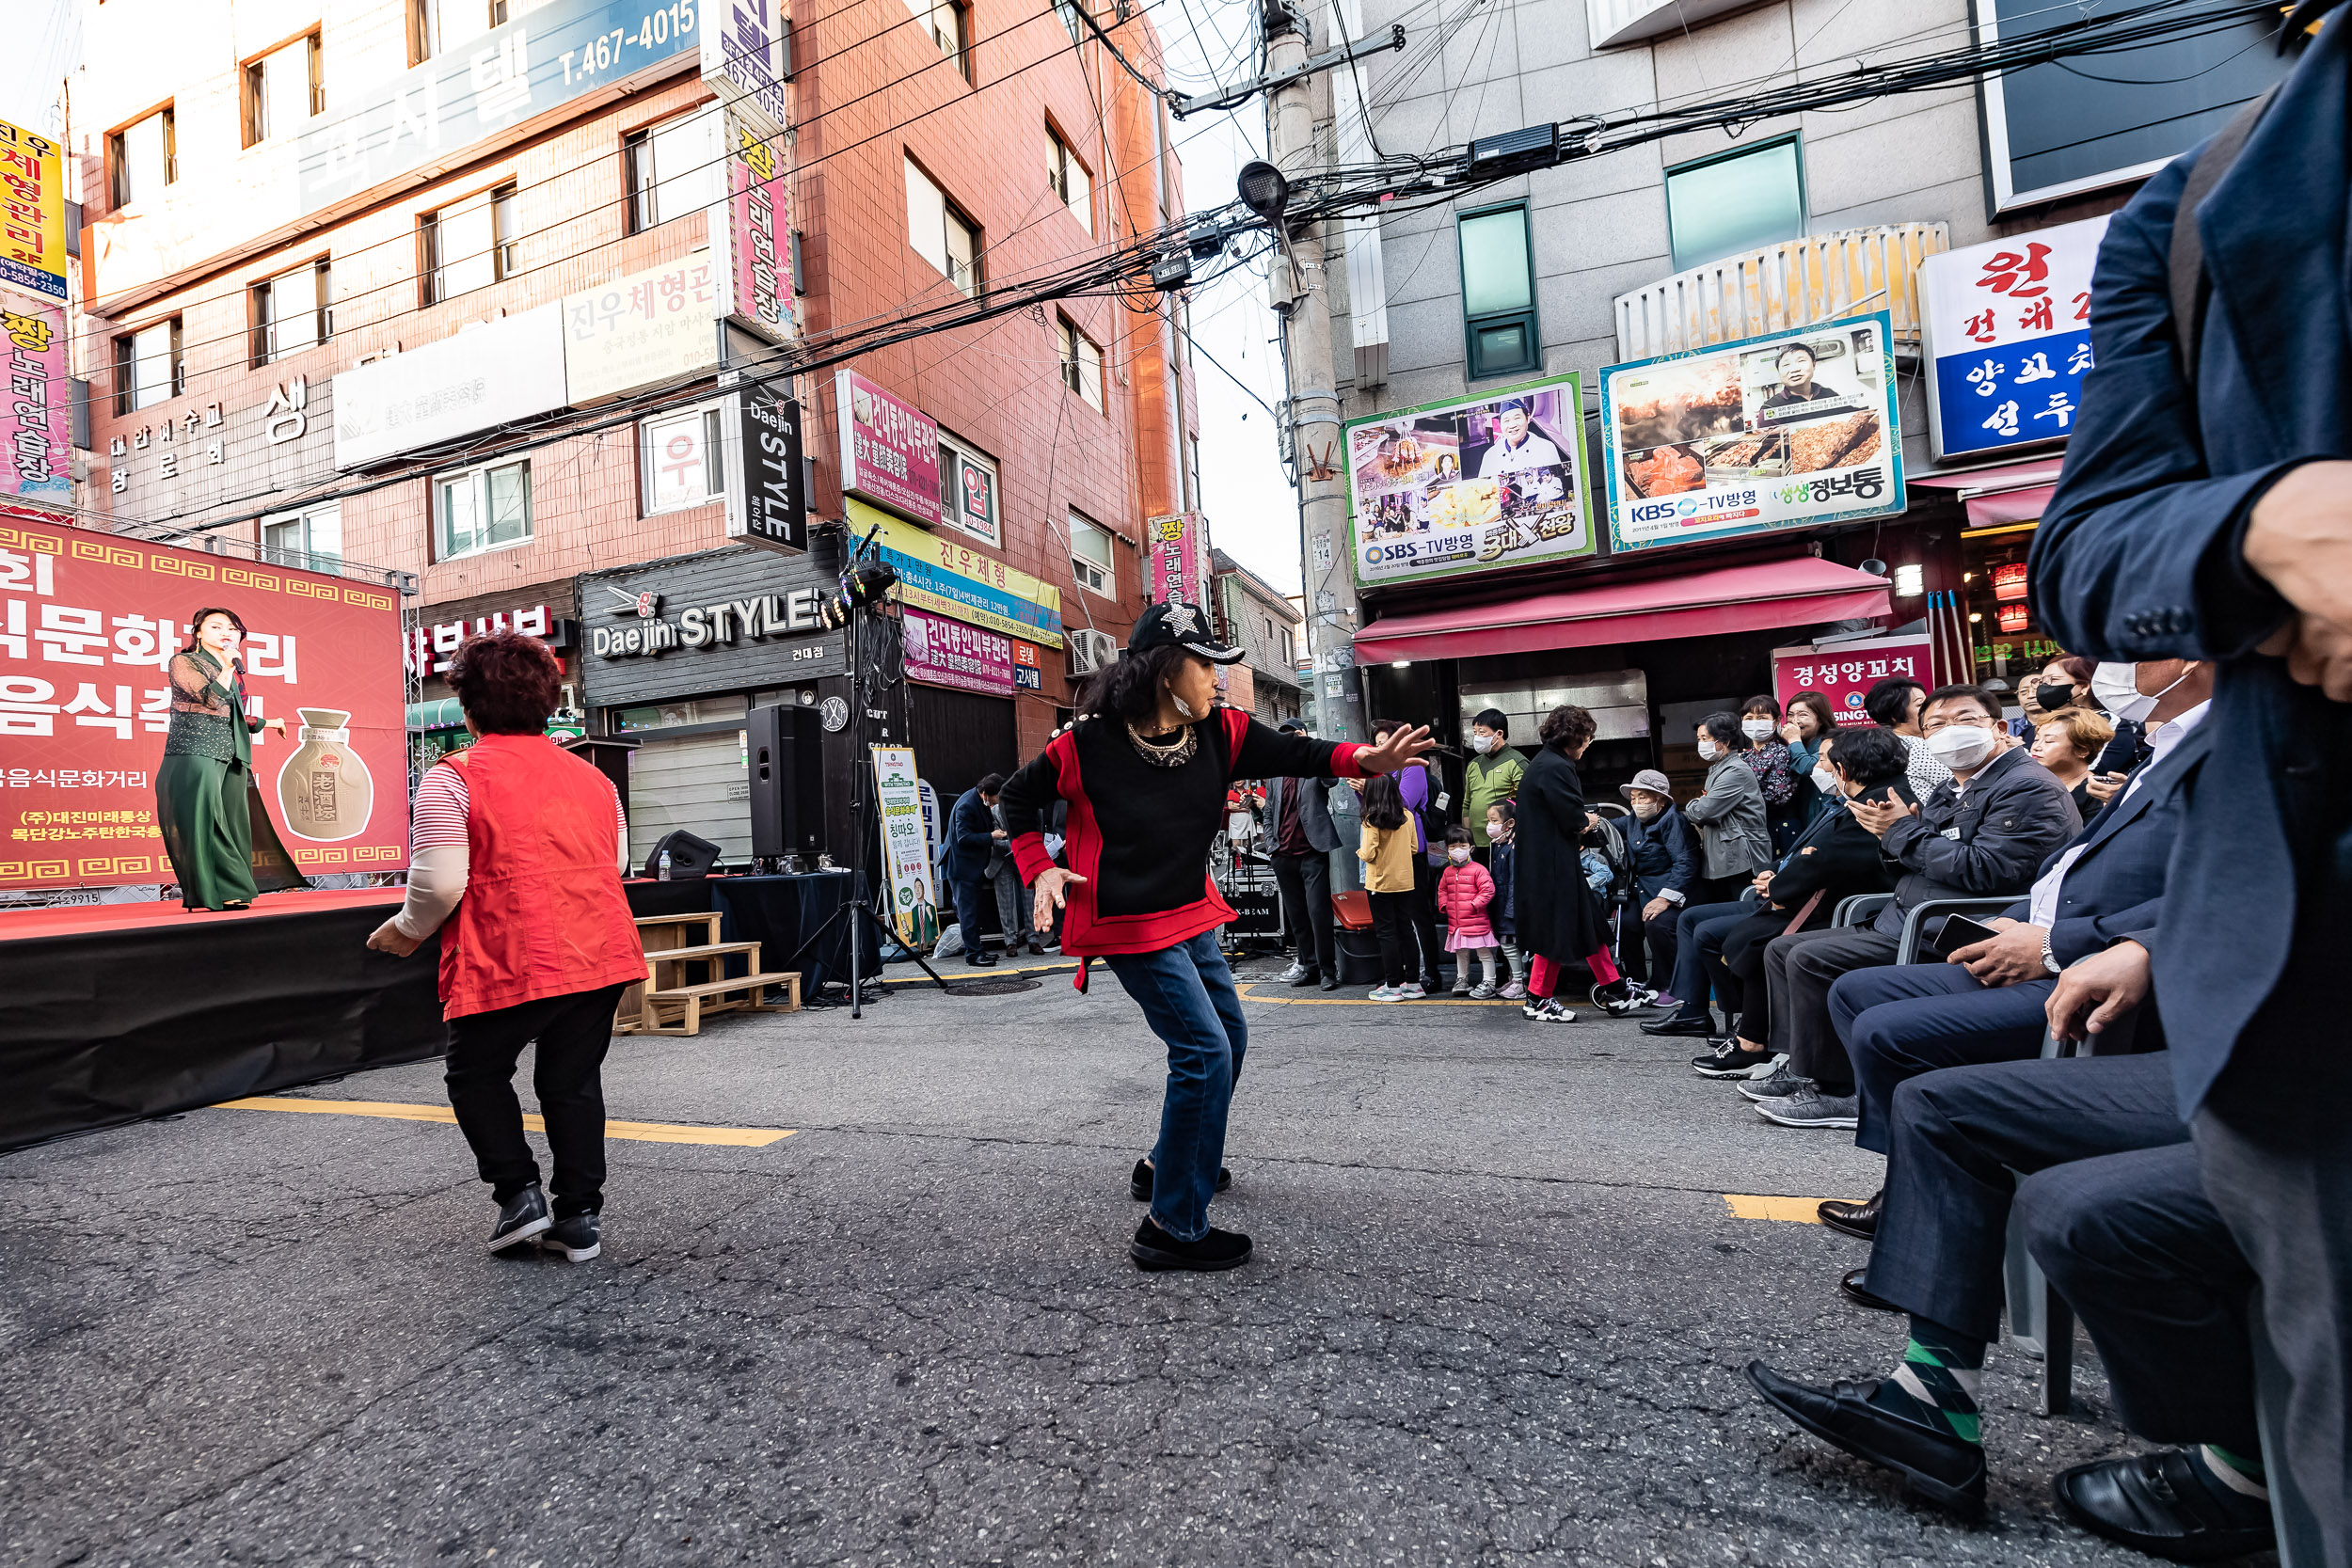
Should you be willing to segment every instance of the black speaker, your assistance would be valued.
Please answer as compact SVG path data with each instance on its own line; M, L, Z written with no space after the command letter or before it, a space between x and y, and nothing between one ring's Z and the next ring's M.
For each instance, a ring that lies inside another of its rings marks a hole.
M658 879L662 855L666 849L671 859L670 880L698 879L707 876L721 854L719 846L683 830L676 830L663 836L650 848L643 872L646 879Z
M822 765L819 711L816 706L777 705L752 708L748 725L751 823L754 857L771 858L796 853L813 860L821 846L824 829L825 784Z

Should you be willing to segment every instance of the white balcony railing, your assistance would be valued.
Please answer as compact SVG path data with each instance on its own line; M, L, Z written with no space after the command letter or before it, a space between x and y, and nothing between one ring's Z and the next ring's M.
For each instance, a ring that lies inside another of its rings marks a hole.
M1615 299L1618 353L1622 360L1645 359L1880 309L1890 311L1896 341L1916 343L1920 334L1916 270L1923 258L1948 249L1948 227L1943 223L1912 223L1831 232L1785 243L1688 269Z

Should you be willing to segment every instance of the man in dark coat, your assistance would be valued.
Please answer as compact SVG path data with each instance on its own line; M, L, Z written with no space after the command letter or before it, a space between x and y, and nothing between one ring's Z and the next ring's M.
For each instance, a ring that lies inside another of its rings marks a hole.
M947 829L946 874L951 887L967 964L985 968L997 960L982 947L980 913L984 901L993 897L987 873L991 856L1005 840L1003 831L996 828L993 813L1004 776L991 773L961 796L950 812Z
M2306 53L2265 107L2157 173L2108 225L2094 276L2090 321L2094 356L2059 483L2034 542L2031 577L2038 618L2063 645L2106 660L2196 659L2218 662L2212 717L2184 746L2177 784L2184 813L2153 961L2182 1116L2190 1123L2207 1190L2262 1279L2265 1321L2292 1381L2285 1452L2322 1519L2332 1562L2352 1559L2352 1138L2344 1135L2352 1070L2333 1018L2352 931L2352 279L2345 267L2352 157L2352 17L2340 10L2308 41L2305 29L2328 4L2304 4L2280 28L2281 42Z
M1293 986L1317 985L1327 990L1338 989L1339 974L1329 882L1329 855L1341 843L1330 816L1323 780L1276 778L1265 781L1265 818L1271 865L1293 928L1298 935L1297 959L1280 978ZM1305 735L1308 727L1298 719L1287 719L1278 726L1280 733Z

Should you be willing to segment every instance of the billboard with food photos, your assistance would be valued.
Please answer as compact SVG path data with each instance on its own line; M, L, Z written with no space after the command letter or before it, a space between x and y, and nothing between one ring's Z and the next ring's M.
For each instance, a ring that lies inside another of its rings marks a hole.
M253 774L263 807L302 873L392 871L407 863L407 789L402 618L398 593L381 586L41 522L0 510L0 889L172 882L161 834L155 784L171 723L170 660L191 642L189 621L199 608L227 607L243 622L246 714L285 724L252 734Z
M1370 416L1348 422L1343 431L1351 508L1351 545L1357 581L1365 587L1410 583L1590 555L1597 546L1586 508L1581 375L1571 373L1461 400Z
M1690 354L1606 367L1601 372L1603 481L1613 549L1621 551L1898 515L1905 509L1889 313L1882 311L1719 345Z

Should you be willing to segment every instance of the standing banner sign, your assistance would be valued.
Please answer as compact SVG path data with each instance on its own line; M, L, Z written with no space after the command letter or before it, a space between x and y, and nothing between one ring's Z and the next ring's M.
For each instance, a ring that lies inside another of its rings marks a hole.
M2101 216L1927 257L1919 267L1924 356L1931 368L1929 405L1932 451L1938 459L2056 442L2069 434L2092 359L2089 322L2092 271L2109 219Z
M836 372L835 389L844 491L933 528L941 523L938 425L930 417L845 367Z
M925 818L925 807L912 749L875 746L871 751L893 927L903 945L925 945L936 936L938 901Z
M1662 357L1606 367L1601 372L1601 422L1613 548L1619 551L1899 515L1905 507L1890 313L1880 311Z
M1905 677L1932 687L1931 640L1923 635L1853 643L1837 644L1816 651L1804 648L1774 649L1772 656L1775 694L1785 712L1789 699L1799 691L1815 690L1827 696L1840 729L1871 723L1863 706L1868 690L1883 678Z
M0 120L0 283L63 302L67 297L67 241L64 219L65 204L59 144L5 120Z
M7 355L8 383L0 394L0 451L7 463L0 470L0 493L71 504L72 466L69 367L64 312L60 308L0 294L0 354Z
M0 514L0 888L167 882L173 879L158 824L154 782L170 721L169 660L189 642L188 620L199 607L226 606L250 628L245 645L249 715L282 718L300 728L283 739L265 729L252 736L254 769L270 819L304 873L396 870L406 863L408 817L400 601L396 593L333 578L62 527Z

